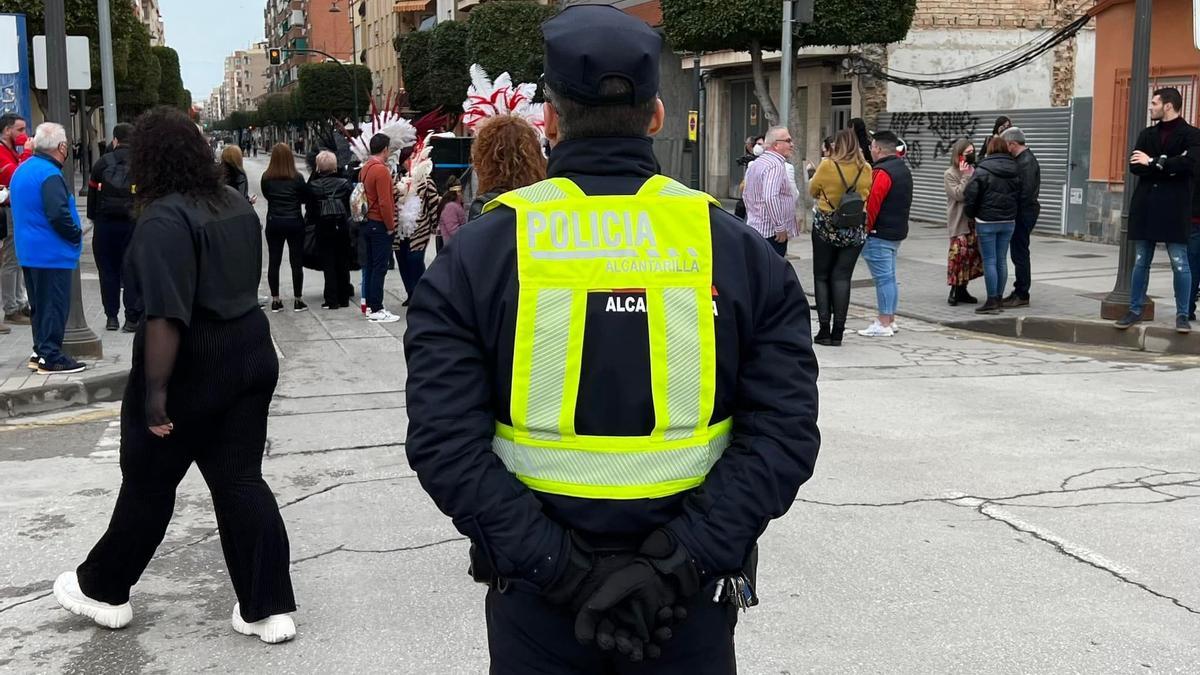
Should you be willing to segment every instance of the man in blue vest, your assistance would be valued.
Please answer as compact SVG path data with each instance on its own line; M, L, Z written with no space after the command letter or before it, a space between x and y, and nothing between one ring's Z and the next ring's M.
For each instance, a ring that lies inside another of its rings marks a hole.
M16 250L30 298L34 351L31 362L40 374L78 373L86 367L61 351L69 312L73 272L78 265L82 249L82 231L74 197L65 180L61 169L69 157L69 146L64 128L57 123L44 123L37 128L33 141L34 156L16 170L10 186Z
M653 659L655 673L735 673L733 634L738 609L755 604L756 542L771 520L784 515L813 470L818 450L816 364L812 349L808 303L793 268L760 236L711 200L659 174L652 138L666 117L658 94L661 37L645 23L611 6L577 4L545 23L545 133L552 146L546 181L502 195L446 246L420 282L408 313L408 458L426 491L472 543L471 570L475 580L489 584L486 607L492 673L622 673L620 662Z

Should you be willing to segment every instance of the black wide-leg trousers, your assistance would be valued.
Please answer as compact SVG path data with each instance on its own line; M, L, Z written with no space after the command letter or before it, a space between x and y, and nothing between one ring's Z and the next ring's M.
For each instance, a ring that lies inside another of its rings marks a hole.
M168 413L176 427L170 436L162 440L149 432L145 414L144 327L135 338L133 368L122 404L120 459L122 483L109 527L77 572L82 591L89 597L112 604L124 603L163 539L174 509L176 488L194 461L210 489L224 555L243 619L249 622L296 610L289 572L289 541L276 500L262 476L268 412L278 376L278 364L265 315L258 309L234 321L194 321L184 331L168 395Z

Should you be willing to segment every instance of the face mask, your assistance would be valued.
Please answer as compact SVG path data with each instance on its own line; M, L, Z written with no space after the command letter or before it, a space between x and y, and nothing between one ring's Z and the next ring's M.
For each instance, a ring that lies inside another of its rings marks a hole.
M29 139L25 133L20 133L12 137L14 145L18 147L22 147L26 145Z
M963 156L964 161L969 165L975 165L976 161L976 154L973 152L967 153Z
M762 144L756 144L752 151L755 156L760 156L764 153L764 148Z

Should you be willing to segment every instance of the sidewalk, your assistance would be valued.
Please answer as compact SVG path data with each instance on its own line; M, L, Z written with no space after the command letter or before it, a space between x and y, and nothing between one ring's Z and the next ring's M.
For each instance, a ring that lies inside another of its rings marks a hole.
M1119 247L1035 234L1031 244L1032 271L1031 306L1023 308L1006 310L999 316L976 315L971 304L952 307L947 304L946 262L948 241L945 225L913 222L909 236L900 249L897 274L900 286L899 316L995 333L998 324L1018 326L1017 317L1030 324L1046 320L1068 326L1094 326L1098 335L1105 337L1107 345L1132 346L1130 336L1136 333L1173 334L1175 316L1171 272L1165 251L1160 249L1152 266L1149 293L1156 303L1156 320L1125 334L1114 329L1109 333L1110 322L1100 320L1100 302L1113 287L1119 262ZM805 234L789 245L789 256L808 294L812 293L811 234ZM876 306L874 287L866 264L860 260L853 276L851 302L870 309ZM985 296L984 283L981 277L970 284L970 292L982 300ZM1006 293L1011 292L1014 272L1010 261ZM1187 342L1200 339L1200 334L1193 334Z

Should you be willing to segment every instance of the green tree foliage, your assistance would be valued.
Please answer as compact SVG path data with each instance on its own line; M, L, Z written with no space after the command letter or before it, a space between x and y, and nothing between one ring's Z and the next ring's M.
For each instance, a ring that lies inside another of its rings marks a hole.
M191 115L193 109L194 101L191 92L187 89L183 89L180 101L181 102L180 107Z
M260 125L282 129L293 123L296 116L291 94L275 93L266 97L260 105L258 110Z
M468 21L468 63L479 63L492 78L503 72L509 72L515 83L537 82L543 70L542 66L544 49L540 26L558 11L556 7L540 5L530 0L494 0L472 9Z
M159 62L151 49L148 29L140 23L135 27L133 36L129 43L130 49L125 77L118 76L116 84L118 112L122 118L131 119L159 103L159 88L162 76L162 70ZM178 99L164 102L175 105Z
M314 120L326 120L351 116L354 104L354 77L357 81L359 113L366 112L370 99L371 74L369 68L359 65L346 66L331 62L302 64L299 71L299 109L303 117Z
M415 110L424 111L431 110L437 106L432 103L431 90L429 80L432 61L430 56L432 33L428 31L416 31L397 37L396 44L403 75L404 87L409 99L409 106ZM463 100L467 89L463 89Z
M246 129L251 126L254 120L251 113L244 111L234 111L228 117L225 122L229 129L233 131L238 131Z
M470 83L468 52L468 27L461 22L441 22L433 30L407 34L398 40L401 64L404 73L405 89L409 96L409 105L413 108L424 112L441 106L449 113L461 112L461 106Z
M767 81L762 66L762 50L779 48L781 39L782 7L778 0L661 0L665 35L675 50L691 52L732 49L751 53L757 96L770 123L778 124L779 114L766 86ZM916 0L875 0L871 2L856 0L815 0L813 23L797 26L793 44L797 49L803 46L881 44L903 40L908 32L916 7Z
M110 23L113 42L115 76L118 83L133 77L147 75L146 70L135 63L132 74L130 70L130 58L136 47L144 45L137 34L137 28L145 29L134 14L133 2L113 2L110 9ZM101 103L101 83L97 3L93 0L65 0L65 7L67 34L89 37L93 87L87 97L88 105L94 107ZM29 36L45 34L44 20L45 0L0 0L0 13L16 13L25 14ZM135 109L141 104L122 99L129 96L118 89L118 106ZM36 92L41 102L45 103L43 92ZM149 53L148 39L141 51Z
M158 91L158 103L165 105L174 105L185 111L190 110L190 99L185 101L178 54L174 49L164 46L155 46L150 49L159 64L161 73Z

